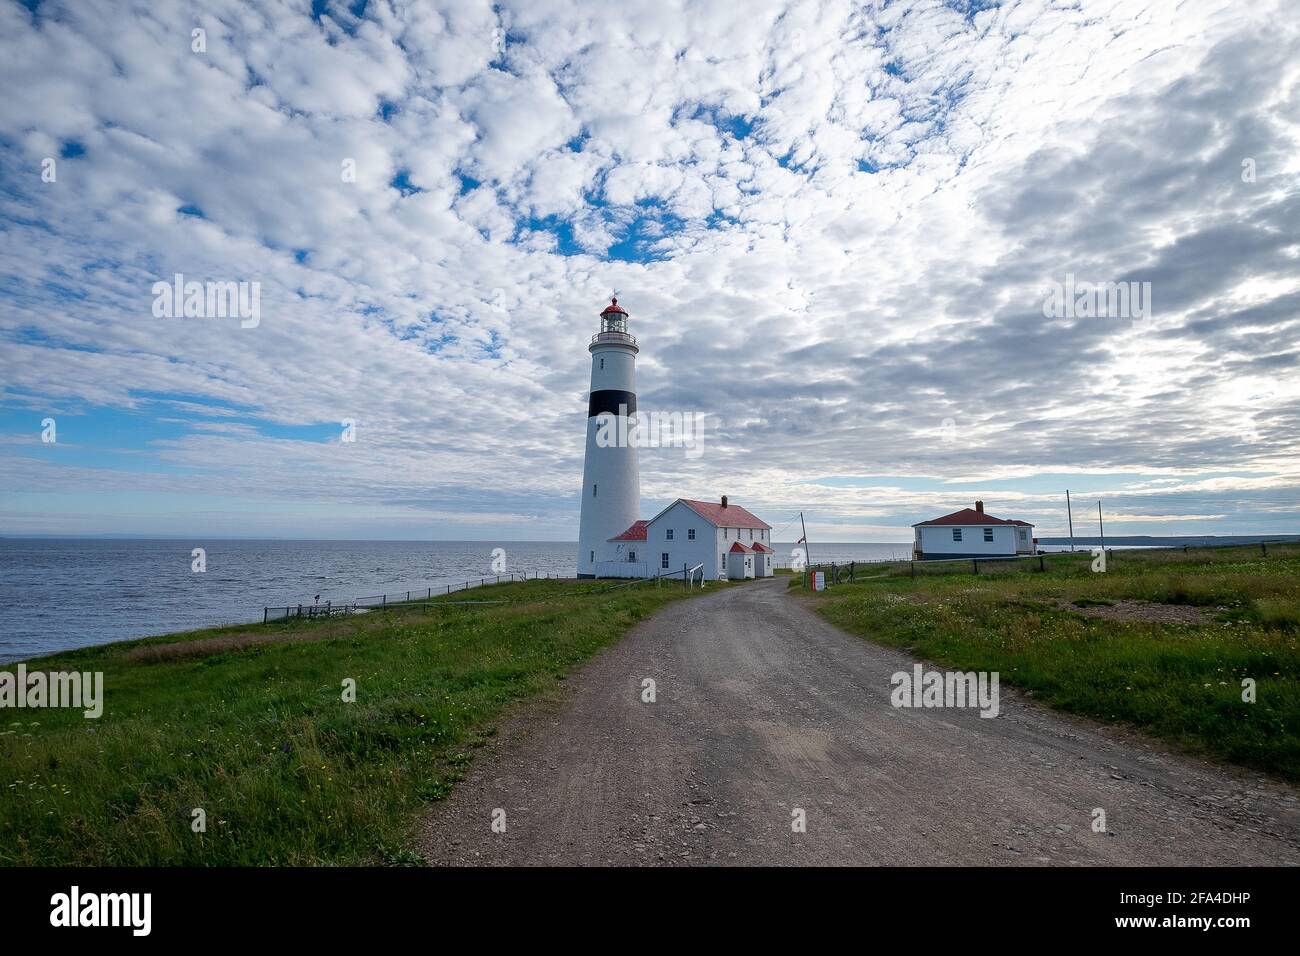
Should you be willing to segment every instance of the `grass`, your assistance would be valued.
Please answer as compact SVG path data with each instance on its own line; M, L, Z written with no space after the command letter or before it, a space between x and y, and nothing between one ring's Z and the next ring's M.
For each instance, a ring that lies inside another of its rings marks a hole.
M870 567L857 581L811 595L816 610L835 625L883 644L905 647L942 667L1000 672L1002 681L1019 686L1050 706L1110 722L1131 725L1197 753L1214 756L1297 782L1300 772L1300 545L1270 545L1266 557L1255 547L1168 551L1116 551L1103 574L1090 571L1091 553L1047 556L1042 574L1035 563L982 564L976 576L969 563L919 568L913 579L909 563ZM1199 607L1198 623L1159 621L1160 605ZM1243 702L1242 680L1255 680L1256 702Z
M428 802L445 798L491 732L491 722L510 701L541 692L648 614L687 595L680 586L610 588L607 583L542 580L475 588L474 598L509 601L500 605L407 605L349 618L229 627L109 645L26 662L27 670L104 672L104 714L98 720L67 710L0 710L0 865L235 865L406 864L422 862L408 850L412 825ZM356 680L356 703L342 701L344 679ZM206 813L206 832L192 832L193 809Z

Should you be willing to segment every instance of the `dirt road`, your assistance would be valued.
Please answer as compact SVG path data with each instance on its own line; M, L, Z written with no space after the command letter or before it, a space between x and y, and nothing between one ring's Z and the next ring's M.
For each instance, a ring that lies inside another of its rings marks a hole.
M1300 863L1300 790L1257 776L1169 753L1136 735L1051 713L1002 686L999 717L982 719L976 709L895 709L889 702L891 674L910 670L916 659L845 634L819 619L777 579L737 587L669 606L571 677L553 699L526 704L511 716L448 801L434 808L420 848L434 864L755 864L1234 865ZM642 702L646 678L655 681L655 702ZM1093 829L1097 808L1105 811L1105 833ZM807 830L794 830L801 809Z

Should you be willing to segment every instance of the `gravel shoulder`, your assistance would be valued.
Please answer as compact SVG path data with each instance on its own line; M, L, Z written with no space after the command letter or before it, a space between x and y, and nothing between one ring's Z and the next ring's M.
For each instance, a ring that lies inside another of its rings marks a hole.
M1167 751L1140 735L1051 712L1002 685L999 717L982 719L976 709L896 709L890 705L890 677L919 661L844 633L820 619L778 579L734 587L667 607L578 670L551 695L514 708L448 800L433 807L417 847L433 865L1255 865L1300 863L1300 791L1285 783ZM655 703L643 703L643 679L655 681ZM1105 811L1105 833L1092 829L1096 808ZM493 832L494 811L504 811L504 832ZM807 831L795 832L791 822L801 809Z

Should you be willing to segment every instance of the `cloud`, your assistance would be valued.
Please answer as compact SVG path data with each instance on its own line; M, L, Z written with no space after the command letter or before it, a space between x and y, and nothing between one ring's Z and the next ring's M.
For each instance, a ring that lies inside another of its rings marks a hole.
M178 2L125 13L117 4L45 2L0 8L0 216L4 430L0 487L13 494L51 488L90 530L126 530L139 513L104 498L100 514L82 498L90 487L221 495L237 529L256 529L259 501L309 502L381 529L419 522L436 536L499 534L503 516L520 516L521 537L574 536L591 333L612 288L632 312L642 407L709 413L706 454L642 453L644 510L672 497L730 495L773 520L804 508L825 536L909 525L982 497L1046 527L1060 525L1065 484L1106 495L1121 534L1180 515L1196 530L1295 531L1300 440L1300 32L1278 2L1005 4L622 4L608 8L568 2L326 5L214 2L197 14ZM262 322L153 318L150 287L179 273L198 280L260 282ZM1092 282L1151 282L1152 319L1044 317L1044 288L1070 274ZM92 455L70 462L21 439L45 413L60 416L60 439L83 446L107 416L130 414L133 460ZM52 529L46 500L2 515L10 530ZM359 423L355 446L332 439L343 419ZM193 27L207 29L207 52L191 51Z

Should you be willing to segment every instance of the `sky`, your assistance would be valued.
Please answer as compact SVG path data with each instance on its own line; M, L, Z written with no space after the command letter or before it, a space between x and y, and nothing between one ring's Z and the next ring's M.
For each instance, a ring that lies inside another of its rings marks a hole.
M730 498L783 530L802 509L811 540L908 541L911 524L984 501L990 514L1032 521L1041 537L1066 532L1065 488L1079 517L1102 498L1108 534L1300 533L1300 18L1289 0L917 0L913 2L327 2L0 1L0 534L130 534L576 541L590 358L586 346L614 289L631 316L641 410L705 416L698 448L641 448L642 513L649 518L675 497ZM249 309L235 316L167 314L155 283L247 283ZM1092 311L1063 296L1068 283L1122 283L1134 296Z

